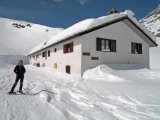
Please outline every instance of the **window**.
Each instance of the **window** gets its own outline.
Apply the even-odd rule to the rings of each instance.
[[[58,67],[57,63],[54,63],[54,69],[57,69]]]
[[[73,51],[73,42],[67,44],[65,44],[63,48],[63,52],[66,53],[74,52]]]
[[[36,54],[36,58],[39,58],[39,54]]]
[[[44,58],[47,59],[47,51],[46,51],[42,53],[42,57],[46,57]]]
[[[55,47],[54,52],[57,52],[57,48],[56,49]]]
[[[66,73],[70,74],[71,73],[71,69],[70,65],[66,65]]]
[[[45,57],[45,52],[43,52],[42,55],[42,57]]]
[[[48,50],[48,57],[50,57],[50,50]]]
[[[110,52],[116,52],[116,40],[107,39],[101,38],[97,38],[97,44],[96,42],[97,47],[97,51]]]
[[[131,45],[131,53],[134,54],[142,54],[142,44],[140,43],[136,43],[132,42]]]

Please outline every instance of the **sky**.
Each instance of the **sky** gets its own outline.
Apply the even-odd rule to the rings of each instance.
[[[126,10],[132,10],[135,14],[135,16],[138,20],[144,17],[160,5],[160,0],[0,0],[0,17],[4,18],[8,18],[17,20],[21,20],[33,23],[35,23],[47,26],[54,27],[66,28],[71,26],[76,23],[85,19],[91,18],[95,18],[103,16],[108,15],[108,13],[114,6],[118,11],[122,12]]]

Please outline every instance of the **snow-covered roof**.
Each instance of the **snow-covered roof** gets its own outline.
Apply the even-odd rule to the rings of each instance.
[[[156,47],[156,37],[144,27],[138,22],[134,16],[134,13],[132,11],[128,10],[127,10],[124,12],[118,13],[105,16],[97,18],[87,19],[75,24],[72,26],[66,29],[52,37],[49,41],[44,44],[44,43],[33,48],[29,54],[30,55],[41,50],[53,45],[57,43],[68,39],[76,36],[80,34],[91,30],[97,27],[110,22],[116,20],[120,20],[122,18],[128,18],[144,32],[142,33],[145,33],[155,45]]]

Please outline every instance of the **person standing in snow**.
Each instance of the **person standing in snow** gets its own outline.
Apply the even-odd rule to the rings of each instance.
[[[24,75],[26,71],[25,67],[23,65],[23,60],[21,60],[17,63],[19,64],[14,68],[15,75],[16,73],[16,78],[15,83],[14,83],[12,88],[10,92],[9,91],[10,94],[14,93],[14,89],[16,86],[19,80],[20,80],[20,84],[19,91],[21,93],[23,93],[22,89],[23,85]]]

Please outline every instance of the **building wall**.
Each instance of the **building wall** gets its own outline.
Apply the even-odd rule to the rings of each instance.
[[[130,64],[141,64],[145,66],[145,67],[149,67],[149,45],[140,37],[131,29],[124,23],[123,22],[120,22],[113,24],[103,28],[97,30],[87,34],[83,35],[81,39],[82,39],[82,52],[85,52],[90,53],[90,56],[82,56],[82,75],[85,70],[86,70],[97,66],[101,64],[111,63]],[[112,39],[116,40],[116,52],[106,52],[96,51],[96,39],[97,37],[101,38]],[[131,51],[131,42],[142,43],[142,54],[132,54]],[[91,57],[98,57],[98,60],[91,60]]]
[[[74,75],[82,76],[85,70],[95,67],[101,64],[113,63],[126,64],[141,64],[145,66],[145,67],[149,67],[149,45],[131,29],[124,23],[123,22],[119,22],[105,27],[75,38],[61,43],[53,46],[53,47],[48,48],[46,49],[51,51],[50,56],[50,57],[45,58],[44,56],[42,59],[42,53],[37,60],[32,58],[30,60],[31,64],[40,62],[41,66],[43,66],[43,62],[44,63],[46,67],[50,67],[54,68],[54,63],[57,63],[57,70],[64,72],[66,72],[66,65],[70,65],[71,67],[71,74]],[[97,37],[101,38],[112,39],[116,40],[116,52],[105,52],[97,51],[96,48],[96,39]],[[131,51],[131,42],[142,43],[142,54],[132,54]],[[65,54],[63,52],[63,45],[69,43],[74,41],[74,52],[69,53]],[[81,54],[84,52],[90,53],[90,56],[85,56]],[[98,57],[98,60],[91,60],[91,57]],[[53,52],[55,48],[57,48],[57,52]],[[41,53],[47,50],[42,50],[44,51],[38,52]]]
[[[44,50],[38,53],[41,53],[41,54],[37,60],[32,58],[30,59],[30,63],[32,64],[36,62],[37,63],[39,62],[41,67],[50,67],[54,69],[55,69],[55,64],[57,64],[57,70],[61,71],[62,72],[66,72],[66,65],[70,65],[71,67],[71,73],[72,75],[81,76],[81,62],[82,58],[81,53],[82,50],[81,41],[79,38],[76,38],[69,40],[53,46]],[[68,43],[72,43],[70,42],[74,42],[74,45],[73,52],[69,53],[65,53],[64,55],[63,50],[63,45]],[[43,58],[42,56],[42,52],[46,51],[50,50],[50,57],[47,56],[47,60],[44,56]],[[55,53],[54,50],[56,47],[57,51]],[[37,52],[36,54],[38,54]],[[44,64],[46,65],[43,65]]]

